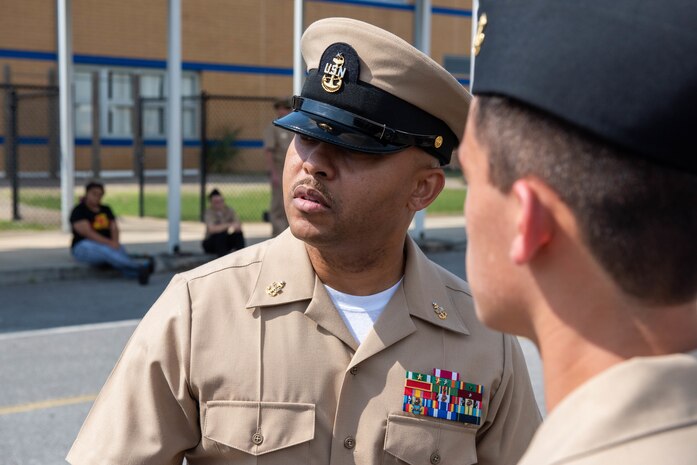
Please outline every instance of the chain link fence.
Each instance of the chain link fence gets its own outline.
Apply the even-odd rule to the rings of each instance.
[[[270,205],[270,188],[267,161],[263,148],[263,133],[275,117],[272,97],[229,96],[201,94],[183,99],[183,180],[180,203],[183,221],[201,221],[207,204],[207,195],[216,187],[245,222],[262,222]],[[5,224],[49,228],[59,228],[61,199],[58,123],[58,89],[54,86],[41,86],[0,84],[2,107],[0,114],[0,229]],[[87,178],[97,177],[105,181],[107,195],[104,201],[113,207],[117,215],[166,218],[169,196],[167,183],[166,114],[166,99],[135,98],[129,120],[132,124],[130,137],[108,138],[100,134],[100,125],[94,122],[92,138],[76,138],[76,163],[79,176],[76,180],[76,197],[82,194],[82,186]],[[451,192],[444,192],[428,210],[432,213],[461,211],[464,189]],[[455,170],[449,178],[460,180]],[[114,168],[115,159],[121,164]],[[140,95],[136,88],[132,95]]]
[[[257,97],[210,95],[204,93],[183,99],[184,118],[188,118],[183,144],[182,220],[200,221],[207,204],[207,194],[216,187],[245,222],[262,220],[270,201],[267,161],[263,150],[263,131],[274,119],[273,97]],[[3,110],[0,115],[0,220],[57,228],[60,224],[60,158],[58,128],[58,89],[54,86],[31,86],[0,84],[0,94],[3,98]],[[91,161],[91,166],[103,167],[96,175],[107,182],[106,202],[115,204],[117,214],[166,217],[168,196],[166,180],[167,156],[165,133],[166,101],[162,99],[140,98],[132,108],[132,138],[120,141],[119,156],[132,159],[132,174],[111,178],[104,162],[113,153],[104,153],[114,149],[109,140],[95,134],[92,139],[93,153],[102,160]],[[84,179],[75,182],[78,192]],[[89,145],[91,140],[87,139],[81,145]]]
[[[195,133],[184,134],[183,149],[184,182],[181,191],[182,219],[188,221],[201,221],[207,205],[207,196],[213,188],[218,189],[226,199],[227,204],[234,208],[243,222],[261,222],[270,204],[270,187],[267,174],[268,169],[263,147],[263,131],[275,117],[272,97],[258,97],[211,95],[202,93],[195,97],[185,97],[183,103],[185,118],[196,117],[196,124],[184,126],[197,129]],[[164,178],[147,174],[165,172],[167,165],[166,140],[150,135],[158,132],[159,113],[165,106],[165,99],[140,98],[134,118],[134,172],[138,188],[139,216],[162,216],[166,215],[167,190]]]
[[[268,170],[267,161],[263,148],[263,132],[275,117],[273,106],[274,99],[267,97],[251,97],[219,96],[203,94],[201,98],[201,130],[203,142],[201,146],[201,195],[202,213],[206,194],[216,187],[223,195],[227,203],[235,209],[243,221],[262,221],[270,203],[270,186],[267,174]]]
[[[3,174],[0,178],[0,220],[20,222],[29,224],[50,227],[60,225],[60,194],[58,120],[58,88],[54,86],[45,86],[0,84],[0,93],[3,99],[3,110],[0,116],[0,166]]]

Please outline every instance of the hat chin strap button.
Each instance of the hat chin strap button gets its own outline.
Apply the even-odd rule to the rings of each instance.
[[[334,131],[333,127],[326,123],[320,122],[322,123],[318,123],[318,127],[322,129],[326,132],[331,133]]]

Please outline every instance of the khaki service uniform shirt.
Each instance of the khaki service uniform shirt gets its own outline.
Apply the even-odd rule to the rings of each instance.
[[[270,150],[273,154],[272,161],[274,164],[275,168],[279,174],[283,172],[284,164],[287,150],[294,137],[294,133],[282,128],[275,126],[272,124],[265,128],[263,136],[263,143],[264,149]]]
[[[264,149],[271,151],[271,161],[274,170],[279,178],[279,183],[272,185],[270,208],[269,213],[272,226],[273,235],[276,236],[288,227],[284,204],[282,182],[282,178],[286,154],[290,144],[294,137],[294,133],[271,124],[265,129],[263,139]]]
[[[180,464],[185,456],[189,464],[296,464],[307,465],[346,464],[513,464],[521,457],[540,421],[523,356],[516,339],[487,329],[478,322],[466,283],[427,259],[410,238],[406,244],[406,266],[403,281],[361,346],[354,340],[313,269],[303,244],[287,230],[277,238],[242,250],[175,277],[138,326],[92,408],[67,458],[73,465]],[[459,372],[462,381],[483,385],[482,421],[478,426],[403,412],[406,370],[430,374],[434,368]],[[434,302],[448,315],[442,320],[434,311]]]
[[[692,465],[697,463],[697,351],[687,354],[635,358],[615,366],[583,384],[565,398],[547,417],[519,465],[606,465],[610,464],[631,465]]]
[[[238,216],[234,209],[226,205],[219,211],[215,210],[211,208],[206,209],[204,213],[204,222],[207,227],[206,234],[206,238],[210,236],[208,232],[208,226],[219,225],[225,223],[233,223],[239,221]]]

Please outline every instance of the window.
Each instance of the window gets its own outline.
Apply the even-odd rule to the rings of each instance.
[[[106,120],[106,135],[121,137],[132,136],[132,127],[131,118],[133,105],[131,75],[124,72],[110,72],[107,73],[107,83]]]
[[[198,85],[195,74],[182,75],[182,130],[184,138],[198,138],[198,123],[197,125],[199,110],[198,89]]]
[[[92,133],[92,78],[90,72],[74,72],[75,91],[75,124],[74,128],[76,136],[81,137],[90,137]]]
[[[89,138],[92,134],[92,72],[99,71],[100,117],[101,121],[100,136],[108,138],[127,138],[133,136],[133,109],[135,102],[133,94],[133,85],[132,76],[136,75],[140,77],[140,90],[143,106],[142,120],[143,136],[147,138],[166,138],[166,71],[153,70],[90,68],[76,70],[74,74],[75,88],[75,120],[76,136]],[[198,134],[198,117],[199,113],[198,98],[198,75],[191,73],[182,73],[182,130],[184,138],[196,138]]]
[[[143,74],[140,81],[141,95],[144,98],[143,103],[143,133],[144,137],[163,137],[166,133],[165,113],[166,105],[165,96],[164,75],[147,74]]]

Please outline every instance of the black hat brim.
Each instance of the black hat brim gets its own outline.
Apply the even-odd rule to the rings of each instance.
[[[334,107],[322,116],[306,113],[301,110],[297,110],[274,121],[275,125],[298,134],[337,146],[352,151],[374,154],[390,154],[406,149],[409,145],[399,145],[381,142],[371,135],[367,134],[356,127],[352,127],[338,122],[337,119],[345,120],[350,113]],[[335,118],[331,118],[334,111]]]

